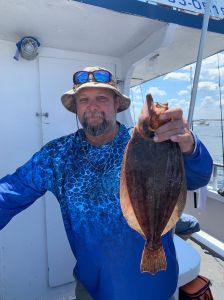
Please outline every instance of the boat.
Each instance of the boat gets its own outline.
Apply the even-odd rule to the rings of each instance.
[[[209,122],[206,120],[196,120],[198,121],[194,121],[194,125],[207,126],[209,125]]]
[[[200,120],[199,125],[208,126],[209,124],[210,123],[204,120],[202,121],[201,122]]]
[[[116,76],[117,82],[124,93],[129,94],[130,87],[175,70],[196,61],[203,18],[202,9],[198,9],[198,14],[194,11],[172,7],[168,0],[166,5],[156,2],[129,0],[122,1],[92,0],[77,1],[49,0],[32,1],[24,0],[0,1],[0,60],[1,64],[0,83],[0,106],[1,116],[0,121],[1,151],[0,159],[1,163],[0,177],[13,171],[30,158],[33,153],[39,150],[42,145],[55,138],[73,132],[77,129],[72,115],[62,107],[59,97],[72,86],[72,73],[88,65],[99,65],[110,69]],[[32,300],[36,299],[56,300],[70,300],[75,298],[74,279],[72,273],[75,260],[68,244],[58,204],[51,193],[47,193],[31,206],[15,217],[0,233],[0,299],[9,300]],[[223,224],[224,201],[212,186],[208,192],[208,209],[205,216],[198,214],[202,229],[210,236],[196,236],[197,239],[211,247],[215,242],[208,242],[211,235],[220,243],[224,243]],[[224,21],[219,18],[210,18],[204,55],[207,57],[224,49]],[[200,258],[189,244],[175,237],[176,246],[180,256],[184,247],[192,253],[192,264],[184,265],[181,257],[179,262],[182,269],[179,285],[191,280],[198,274],[200,267]],[[22,56],[18,51],[24,38],[32,39],[35,45],[35,58],[29,56],[29,51]],[[118,120],[129,126],[133,126],[130,110],[118,114]],[[194,213],[192,206],[193,192],[189,192],[186,211]],[[214,246],[213,248],[224,256],[221,248]],[[178,288],[175,297],[178,298]]]

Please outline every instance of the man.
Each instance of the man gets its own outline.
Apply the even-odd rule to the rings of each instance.
[[[173,294],[177,286],[178,268],[171,231],[161,237],[167,260],[167,269],[156,274],[140,273],[139,267],[144,241],[140,235],[129,227],[121,212],[119,198],[120,171],[124,150],[130,136],[126,127],[116,122],[116,113],[123,111],[129,107],[130,99],[119,92],[114,81],[112,74],[107,70],[97,67],[90,67],[75,73],[73,77],[74,87],[62,96],[62,102],[67,109],[75,113],[83,127],[73,134],[59,138],[48,143],[27,162],[14,173],[3,178],[0,182],[0,229],[6,225],[12,217],[31,204],[48,190],[52,192],[58,200],[61,208],[64,224],[71,247],[77,261],[74,271],[74,276],[78,279],[77,296],[79,300],[93,299],[100,300],[168,300]],[[182,109],[169,109],[160,117],[169,120],[166,124],[157,129],[154,141],[159,142],[169,139],[179,144],[184,158],[188,188],[195,189],[206,184],[210,177],[212,166],[212,160],[206,149],[200,141],[192,135],[182,117]],[[85,290],[83,296],[82,284],[88,292],[89,296]]]

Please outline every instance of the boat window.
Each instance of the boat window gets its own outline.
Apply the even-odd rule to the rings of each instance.
[[[207,147],[212,156],[214,163],[214,170],[211,184],[215,190],[219,189],[224,187],[224,168],[223,164],[224,156],[224,139],[223,134],[224,120],[223,122],[224,108],[224,51],[209,57],[203,60],[195,107],[193,119],[193,130]],[[146,93],[151,93],[155,101],[162,102],[168,102],[170,108],[175,107],[181,107],[185,118],[187,119],[195,68],[195,63],[149,81],[144,81],[134,86],[130,90],[131,106],[130,111],[135,124],[136,123],[145,99]],[[137,73],[132,76],[137,79]]]

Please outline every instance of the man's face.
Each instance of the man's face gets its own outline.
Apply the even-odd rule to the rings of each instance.
[[[84,88],[77,93],[76,98],[76,102],[77,114],[80,121],[83,127],[90,135],[95,136],[101,135],[113,129],[116,122],[116,112],[119,105],[119,97],[115,97],[113,92],[111,90],[102,88]]]

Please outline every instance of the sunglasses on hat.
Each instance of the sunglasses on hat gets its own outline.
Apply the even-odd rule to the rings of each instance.
[[[112,82],[112,75],[109,71],[105,70],[96,70],[91,72],[85,71],[79,71],[73,74],[73,81],[74,85],[79,85],[83,84],[87,82],[91,82],[92,81],[89,76],[91,74],[95,82],[104,83],[108,83]]]

